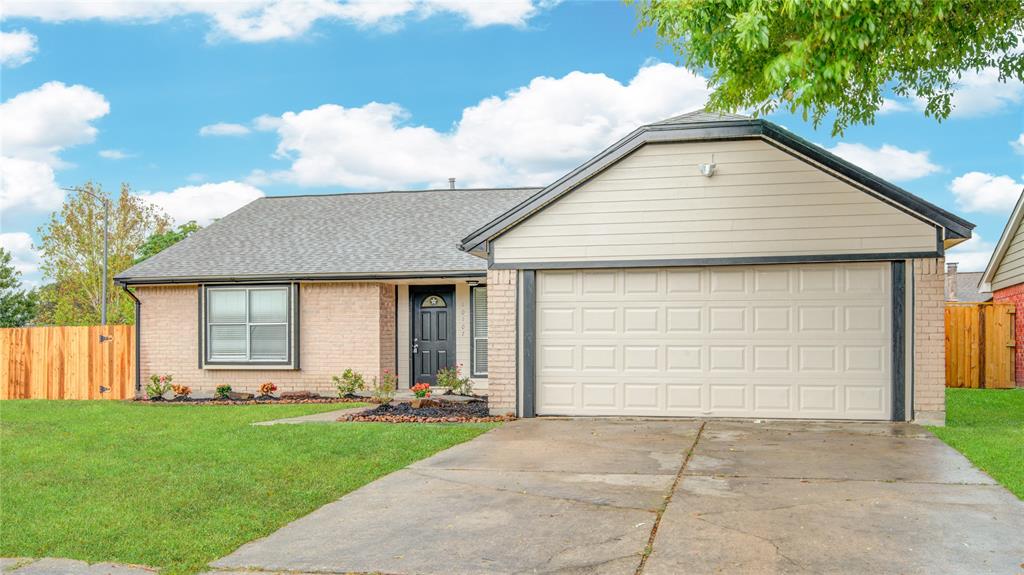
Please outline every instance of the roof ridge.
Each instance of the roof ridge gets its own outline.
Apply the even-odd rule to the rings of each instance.
[[[450,192],[469,191],[474,192],[507,191],[538,190],[543,189],[543,186],[518,186],[514,187],[486,188],[433,188],[413,190],[387,190],[322,193],[290,194],[268,196],[264,196],[259,200],[272,199],[281,199],[311,197],[363,196],[370,195],[412,193],[429,193]]]

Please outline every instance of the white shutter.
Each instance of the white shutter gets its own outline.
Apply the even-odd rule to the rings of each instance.
[[[473,291],[473,323],[472,327],[473,333],[473,358],[472,374],[486,375],[488,368],[488,357],[487,353],[488,341],[487,289],[486,287],[476,287]]]

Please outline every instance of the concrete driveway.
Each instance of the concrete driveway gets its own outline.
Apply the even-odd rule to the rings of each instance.
[[[847,424],[616,419],[534,419],[517,421],[374,482],[212,564],[216,569],[323,573],[456,574],[511,573],[614,574],[795,573],[1024,573],[1024,504],[922,428],[903,424]]]

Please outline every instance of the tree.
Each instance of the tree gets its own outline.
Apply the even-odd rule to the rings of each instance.
[[[1024,54],[1018,39],[1024,37],[1024,3],[1019,0],[812,0],[626,0],[637,8],[640,29],[650,28],[681,57],[688,68],[700,72],[711,67],[709,109],[723,111],[750,109],[759,116],[780,108],[800,113],[817,127],[829,112],[835,112],[833,136],[852,123],[873,123],[876,112],[882,107],[884,90],[925,102],[925,114],[941,121],[949,115],[954,87],[964,72],[996,69],[1002,82],[1011,79],[1024,80]]]
[[[53,213],[48,224],[40,228],[41,241],[40,248],[43,272],[53,283],[41,292],[40,322],[61,325],[83,325],[100,323],[102,281],[108,282],[108,323],[133,323],[133,301],[113,286],[112,277],[130,266],[149,234],[166,232],[170,219],[156,207],[133,195],[128,184],[122,184],[119,196],[111,204],[110,216],[108,277],[102,278],[104,217],[103,202],[89,194],[107,197],[100,186],[88,182],[68,195],[60,212]]]
[[[12,254],[0,246],[0,327],[18,327],[25,326],[34,317],[38,299],[38,293],[34,290],[27,290],[21,289],[21,272],[15,269],[12,263]]]
[[[202,228],[194,220],[181,225],[176,229],[167,229],[166,231],[154,233],[147,238],[140,248],[135,263],[138,263],[153,256],[174,244],[186,238]]]

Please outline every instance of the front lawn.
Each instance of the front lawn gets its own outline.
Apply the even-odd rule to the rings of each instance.
[[[441,450],[474,437],[494,426],[483,424],[449,425],[397,425],[366,423],[285,425],[253,427],[249,423],[352,407],[359,404],[227,406],[152,405],[102,401],[2,401],[0,413],[0,556],[58,556],[90,561],[110,561],[155,566],[167,573],[192,573],[248,541],[260,537],[373,480]]]
[[[942,440],[962,453],[978,467],[986,472],[1020,498],[1024,499],[1024,418],[1024,389],[990,390],[950,388],[946,390],[947,412],[946,426],[929,428]]]

